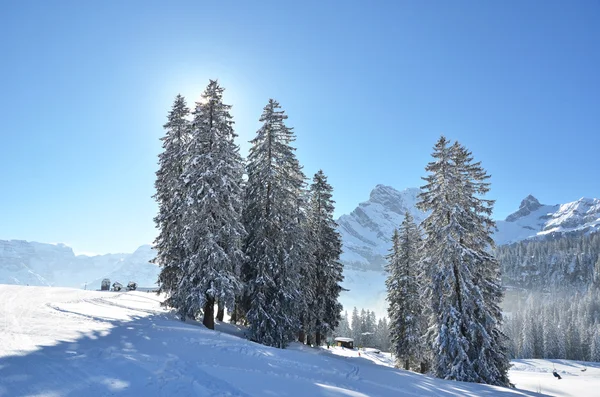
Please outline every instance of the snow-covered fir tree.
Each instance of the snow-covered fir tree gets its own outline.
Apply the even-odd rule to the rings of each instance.
[[[426,183],[420,195],[419,209],[431,213],[422,223],[425,234],[423,263],[428,275],[428,293],[431,304],[431,314],[429,339],[433,355],[432,372],[440,378],[505,386],[510,386],[507,374],[510,365],[506,347],[506,336],[501,332],[502,316],[499,305],[503,296],[498,263],[490,252],[493,245],[491,234],[495,225],[491,217],[493,201],[481,198],[489,189],[488,176],[479,163],[473,162],[471,153],[458,143],[451,145],[445,137],[440,137],[434,148],[434,160],[427,165],[426,170],[429,174],[424,179]]]
[[[389,352],[391,348],[390,331],[388,322],[385,316],[384,318],[379,319],[377,325],[375,333],[375,340],[374,347],[378,348],[382,351]]]
[[[154,243],[154,248],[157,254],[154,262],[162,267],[158,278],[159,292],[166,294],[167,298],[164,304],[178,309],[183,320],[187,312],[185,305],[185,298],[178,289],[178,284],[180,280],[186,255],[185,246],[181,237],[186,223],[183,216],[185,194],[183,180],[183,175],[187,149],[190,139],[190,124],[187,118],[189,113],[184,97],[178,94],[168,115],[167,122],[164,126],[166,133],[162,140],[163,151],[159,156],[159,169],[156,173],[156,179],[155,183],[156,193],[154,197],[158,203],[159,213],[154,219],[159,233]]]
[[[344,315],[342,315],[339,323],[335,330],[334,329],[333,336],[336,337],[351,337],[352,333],[352,331],[350,326],[350,322],[347,311],[346,312],[345,310]]]
[[[354,340],[354,346],[359,347],[363,346],[363,334],[362,336],[363,328],[362,323],[361,316],[357,308],[358,307],[354,307],[352,312],[351,321],[351,329],[352,331],[351,336]],[[364,308],[362,312],[364,316]]]
[[[369,310],[361,309],[360,313],[355,306],[352,313],[352,325],[351,328],[347,313],[342,318],[340,325],[334,332],[334,336],[350,337],[354,339],[354,344],[355,348],[364,348],[362,347],[376,348],[387,352],[390,348],[390,341],[389,326],[386,318],[377,319],[375,313]],[[344,328],[344,322],[348,323],[348,329]]]
[[[559,349],[559,345],[558,330],[557,325],[558,325],[552,309],[548,307],[544,311],[542,332],[543,342],[542,351],[542,355],[544,358],[555,359],[559,358],[560,354]]]
[[[397,360],[397,364],[407,370],[423,360],[425,347],[422,342],[422,338],[426,325],[426,321],[423,316],[423,307],[420,295],[421,290],[419,262],[420,258],[419,253],[422,243],[421,233],[411,214],[407,212],[400,228],[394,231],[391,250],[386,268],[388,275],[386,282],[388,306],[389,325],[392,344],[392,352]]]
[[[590,348],[591,352],[590,353],[590,359],[591,361],[600,362],[600,322],[599,324],[598,322],[594,324],[593,329],[592,340]]]
[[[223,89],[217,81],[211,80],[193,114],[191,140],[188,150],[184,171],[185,192],[186,192],[184,213],[185,227],[181,237],[185,243],[186,257],[183,273],[177,289],[185,296],[185,307],[189,315],[203,312],[203,323],[209,328],[214,329],[214,305],[217,300],[231,309],[235,297],[241,286],[238,274],[243,258],[242,243],[245,233],[241,220],[242,206],[243,161],[234,140],[233,120],[230,111],[231,106],[223,103]]]
[[[556,292],[573,291],[585,292],[588,288],[596,284],[600,287],[600,233],[571,233],[557,237],[551,236],[544,239],[525,240],[512,244],[503,245],[496,248],[495,253],[502,266],[502,273],[504,284],[519,287],[534,291],[551,290]]]
[[[535,292],[527,293],[523,299],[527,302],[523,310],[520,306],[514,309],[505,326],[506,331],[511,339],[524,341],[519,348],[511,347],[511,356],[518,358],[533,358],[587,360],[593,360],[592,356],[594,335],[597,325],[600,321],[600,293],[594,288],[590,288],[583,296],[564,292],[550,294],[546,293]]]
[[[248,233],[244,245],[247,258],[242,270],[246,288],[245,296],[242,303],[246,306],[246,318],[249,323],[249,332],[251,339],[263,344],[282,348],[286,346],[300,328],[299,315],[302,297],[299,274],[300,258],[303,252],[296,238],[303,233],[301,222],[298,222],[298,204],[301,198],[305,178],[295,154],[295,148],[290,145],[295,139],[293,130],[284,124],[287,117],[277,101],[271,99],[265,107],[260,120],[263,124],[252,141],[247,166],[248,181],[246,185],[244,223]]]
[[[312,301],[308,309],[307,318],[314,328],[315,334],[315,344],[320,345],[323,337],[332,332],[339,323],[342,306],[337,299],[342,289],[340,284],[343,280],[343,267],[339,259],[341,252],[341,238],[337,230],[337,225],[334,219],[334,202],[332,198],[333,189],[321,169],[313,176],[313,182],[310,187],[308,222],[308,232],[310,240],[311,257],[314,264],[314,278],[311,278],[313,284]]]

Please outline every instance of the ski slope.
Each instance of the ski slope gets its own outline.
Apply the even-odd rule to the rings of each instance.
[[[317,349],[295,344],[284,350],[262,346],[239,337],[244,331],[228,324],[217,324],[217,331],[211,331],[198,324],[181,323],[159,306],[160,298],[151,293],[137,292],[119,293],[77,290],[65,288],[0,285],[0,396],[219,396],[353,396],[483,396],[490,397],[537,396],[533,391],[512,390],[482,385],[445,381],[392,368],[389,355],[372,351],[361,352],[345,349]],[[589,393],[551,395],[591,396],[600,389],[599,368],[588,368],[586,377],[565,375],[560,385],[534,361],[531,368],[541,368],[540,372],[531,371],[527,366],[513,374],[534,391],[538,379],[568,389],[584,384]]]

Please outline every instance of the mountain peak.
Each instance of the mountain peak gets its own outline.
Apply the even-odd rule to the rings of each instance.
[[[381,184],[377,184],[373,189],[370,194],[370,200],[376,199],[381,196],[385,196],[394,195],[398,194],[398,191],[395,189],[393,187]]]
[[[537,210],[543,206],[536,197],[530,194],[526,198],[522,200],[520,205],[519,210],[508,216],[506,219],[507,222],[513,222],[519,219],[528,215]]]
[[[519,209],[528,208],[532,210],[534,210],[542,206],[537,198],[530,194],[524,199],[522,201],[520,205]]]
[[[418,193],[421,191],[417,188],[409,188],[399,191],[389,186],[379,184],[371,191],[368,203],[375,204],[379,204],[391,211],[404,215],[407,210],[412,208],[416,205]]]

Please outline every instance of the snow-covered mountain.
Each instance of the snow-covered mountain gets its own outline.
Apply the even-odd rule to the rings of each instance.
[[[391,239],[394,229],[398,227],[404,218],[406,212],[410,212],[414,217],[416,222],[421,222],[426,214],[416,208],[417,196],[419,192],[419,188],[411,188],[400,191],[388,186],[377,185],[370,194],[369,200],[359,204],[357,208],[347,215],[343,215],[337,220],[338,230],[342,237],[343,245],[343,252],[341,259],[346,268],[361,270],[382,270],[385,262],[385,257],[389,252],[391,245]]]
[[[592,198],[582,198],[576,201],[564,204],[554,205],[543,205],[533,196],[529,194],[521,203],[519,210],[509,216],[503,221],[497,221],[498,230],[493,237],[497,245],[507,244],[526,239],[543,237],[562,233],[593,232],[600,230],[600,199]]]
[[[400,191],[388,186],[377,185],[373,190],[368,201],[361,203],[350,215],[343,215],[338,219],[339,231],[342,237],[343,249],[341,260],[344,265],[344,279],[343,286],[350,291],[342,293],[341,300],[346,310],[351,311],[354,306],[368,308],[375,311],[379,317],[385,315],[386,306],[385,295],[385,257],[391,247],[391,237],[394,229],[400,225],[407,211],[411,213],[418,223],[427,215],[416,208],[418,188],[410,188]],[[530,195],[522,201],[519,209],[504,220],[497,221],[497,229],[494,238],[497,246],[531,238],[541,238],[559,233],[587,232],[600,230],[600,200],[585,198],[569,203],[554,205],[543,205],[534,197]]]
[[[418,188],[410,188],[400,191],[388,186],[377,185],[371,193],[368,201],[361,203],[350,215],[343,215],[338,219],[339,231],[342,237],[344,251],[341,259],[347,269],[382,271],[385,263],[385,257],[389,252],[393,230],[399,226],[408,210],[419,223],[425,218],[426,214],[416,208]],[[590,198],[583,198],[570,203],[554,205],[543,205],[530,194],[521,203],[519,209],[504,220],[497,221],[497,232],[493,235],[497,246],[531,238],[537,238],[558,233],[600,231],[600,199]]]
[[[16,240],[0,240],[0,284],[10,284],[44,286],[56,286],[82,288],[87,284],[89,289],[96,289],[100,287],[100,281],[105,277],[124,283],[131,281],[137,282],[139,286],[150,287],[154,286],[158,272],[158,266],[147,262],[154,257],[149,245],[140,246],[133,254],[112,254],[93,256],[75,255],[71,248],[63,244],[49,244]]]

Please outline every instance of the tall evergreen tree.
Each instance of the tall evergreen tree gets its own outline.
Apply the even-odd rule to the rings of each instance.
[[[426,185],[422,187],[418,208],[431,214],[422,222],[425,233],[424,254],[423,262],[428,274],[432,315],[429,339],[432,346],[434,374],[441,378],[506,386],[510,385],[507,375],[509,364],[505,335],[500,331],[502,316],[499,306],[503,295],[500,280],[499,265],[490,252],[493,245],[491,235],[494,224],[491,216],[493,202],[479,197],[489,191],[488,176],[479,163],[474,163],[470,152],[457,143],[451,146],[445,137],[440,137],[434,148],[434,160],[427,165],[428,176],[424,178]]]
[[[423,358],[424,347],[421,342],[425,326],[423,315],[423,309],[420,296],[421,287],[420,282],[419,259],[419,252],[422,242],[421,234],[411,214],[407,212],[399,230],[395,230],[392,239],[392,246],[386,269],[388,276],[386,281],[388,306],[388,315],[390,319],[390,335],[392,343],[392,352],[396,358],[397,364],[407,370]]]
[[[337,225],[334,219],[334,202],[332,198],[332,188],[322,170],[319,170],[314,176],[310,191],[308,225],[310,240],[310,245],[314,267],[314,291],[312,295],[313,301],[309,308],[308,315],[313,318],[316,344],[320,346],[322,337],[333,331],[340,321],[342,306],[337,299],[342,289],[340,284],[343,280],[343,267],[339,260],[341,253],[341,238],[337,230]]]
[[[159,156],[159,169],[156,173],[157,177],[155,183],[156,193],[154,197],[158,203],[159,212],[154,220],[158,229],[159,233],[154,243],[154,248],[157,253],[154,262],[162,267],[158,278],[159,292],[168,295],[164,304],[178,309],[183,321],[187,313],[185,306],[185,297],[181,294],[177,287],[180,280],[186,255],[185,246],[181,237],[185,226],[183,214],[185,193],[183,180],[184,166],[188,144],[190,140],[190,124],[187,119],[189,112],[184,97],[177,95],[165,125],[166,134],[162,139],[163,152]]]
[[[550,359],[555,359],[559,358],[559,344],[558,335],[557,324],[554,319],[550,310],[546,310],[544,317],[544,322],[542,330],[543,336],[543,349],[544,353],[543,357]]]
[[[593,329],[592,340],[590,350],[590,360],[596,362],[600,362],[600,325],[597,323],[595,323]]]
[[[361,317],[358,311],[357,307],[354,307],[352,313],[351,321],[352,337],[354,340],[354,346],[358,347],[362,345],[362,330]]]
[[[284,122],[287,118],[277,101],[271,99],[265,107],[260,120],[263,124],[252,141],[247,167],[246,205],[244,213],[244,222],[248,233],[245,243],[246,261],[243,268],[243,273],[247,286],[244,302],[247,310],[246,317],[250,324],[249,329],[250,337],[259,343],[282,348],[286,346],[300,328],[299,319],[299,303],[302,299],[298,273],[302,250],[295,238],[303,233],[298,217],[298,204],[301,199],[305,178],[291,145],[295,138],[292,128],[287,127]]]
[[[351,329],[348,315],[347,311],[345,311],[343,316],[342,316],[340,321],[334,332],[334,336],[337,337],[351,337],[352,333]]]
[[[192,137],[189,147],[184,171],[185,191],[185,228],[182,236],[185,244],[187,254],[184,273],[177,288],[184,293],[186,298],[185,307],[192,313],[203,312],[203,322],[209,329],[214,329],[214,306],[216,301],[224,303],[228,308],[232,308],[234,299],[241,286],[238,275],[240,266],[244,258],[241,244],[245,234],[244,228],[241,222],[243,161],[234,140],[235,136],[230,110],[231,106],[223,103],[222,97],[224,89],[212,79],[202,95],[203,101],[197,104],[192,125]]]

